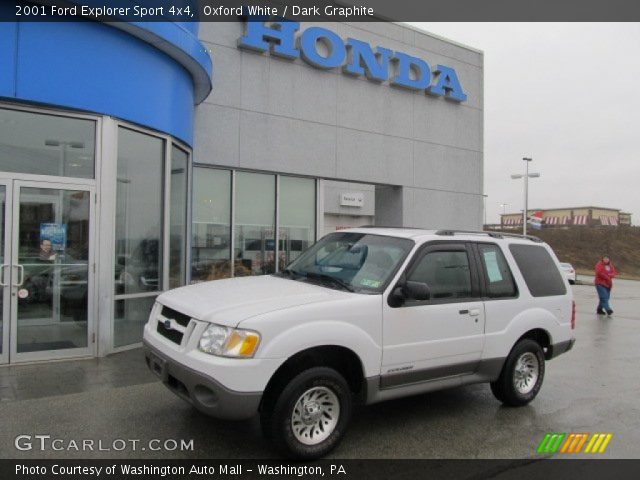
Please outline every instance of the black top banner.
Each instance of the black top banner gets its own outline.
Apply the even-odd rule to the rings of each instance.
[[[226,22],[249,16],[259,16],[265,20],[271,17],[282,17],[296,21],[330,22],[393,21],[562,21],[640,21],[640,2],[625,0],[395,0],[328,1],[324,0],[271,1],[249,0],[7,0],[0,0],[0,21],[11,22],[100,20],[104,21],[151,22],[159,21],[184,22]]]

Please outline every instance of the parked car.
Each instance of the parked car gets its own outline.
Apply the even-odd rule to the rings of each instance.
[[[570,284],[575,284],[576,282],[577,275],[575,270],[571,264],[569,263],[562,263],[561,261],[560,266],[561,270],[567,279]]]
[[[355,404],[371,403],[472,383],[487,382],[496,398],[507,406],[525,406],[539,394],[545,374],[545,362],[571,349],[574,343],[575,305],[551,247],[536,238],[495,233],[372,228],[359,228],[328,234],[278,274],[204,282],[160,294],[143,332],[146,363],[168,388],[206,414],[225,419],[245,419],[259,413],[264,434],[286,455],[307,459],[322,457],[337,445],[345,433]]]

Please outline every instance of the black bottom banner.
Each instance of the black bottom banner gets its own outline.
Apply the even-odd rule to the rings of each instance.
[[[582,480],[640,478],[640,460],[545,459],[503,460],[322,460],[309,463],[266,460],[110,460],[0,460],[0,479],[5,480],[57,479],[64,480],[106,479],[110,480],[129,479],[174,479],[178,480],[219,479],[295,478],[376,479],[499,479],[578,479]]]

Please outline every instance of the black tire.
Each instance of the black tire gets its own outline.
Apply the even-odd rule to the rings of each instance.
[[[516,344],[511,351],[504,365],[499,378],[490,384],[492,392],[496,398],[505,405],[517,407],[526,405],[532,401],[538,394],[543,383],[545,370],[545,361],[543,349],[536,341],[529,339],[523,339]],[[532,356],[527,354],[532,354],[537,360],[538,371],[536,380],[532,387],[524,392],[519,390],[515,385],[516,367],[518,360],[522,357],[533,360]]]
[[[505,403],[505,399],[503,394],[501,390],[498,386],[498,381],[490,383],[490,385],[491,391],[495,398],[502,403]]]
[[[270,401],[265,402],[261,411],[261,422],[263,433],[284,456],[300,459],[309,460],[320,458],[326,455],[338,445],[344,435],[351,417],[353,399],[349,386],[341,374],[331,368],[323,367],[313,367],[298,374],[289,381],[279,395],[272,397]],[[301,442],[294,433],[292,416],[296,405],[303,395],[314,388],[327,389],[333,392],[339,404],[339,411],[334,429],[326,439],[314,445],[308,445]]]

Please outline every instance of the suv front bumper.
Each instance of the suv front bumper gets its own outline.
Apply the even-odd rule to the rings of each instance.
[[[144,340],[143,345],[146,362],[151,371],[172,391],[181,398],[190,403],[198,410],[213,417],[231,420],[249,419],[257,413],[262,396],[262,392],[239,392],[228,389],[214,379],[185,366],[169,358],[148,342]]]

